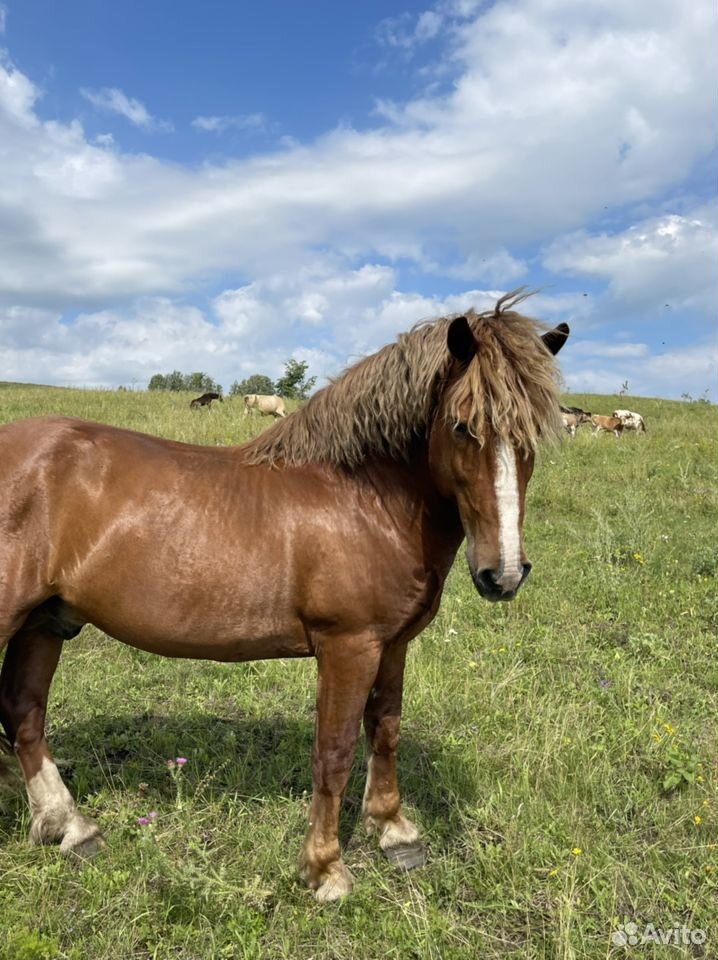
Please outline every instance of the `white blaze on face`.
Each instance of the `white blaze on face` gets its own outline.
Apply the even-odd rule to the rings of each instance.
[[[500,569],[496,582],[505,590],[513,590],[519,586],[523,573],[519,524],[520,518],[520,505],[516,463],[516,452],[511,445],[499,438],[496,449],[496,471],[494,480],[499,526]]]

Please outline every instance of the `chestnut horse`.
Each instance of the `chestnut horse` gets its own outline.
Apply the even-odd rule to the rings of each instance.
[[[296,412],[241,447],[198,447],[76,419],[49,417],[20,421],[0,427],[0,648],[8,643],[0,678],[0,719],[21,766],[29,798],[32,842],[59,841],[61,851],[87,858],[103,844],[98,825],[78,810],[51,757],[44,734],[47,694],[64,644],[88,622],[127,644],[166,656],[232,661],[313,655],[319,663],[312,757],[313,795],[299,873],[321,902],[350,893],[352,878],[342,861],[337,833],[339,808],[363,717],[370,757],[362,814],[386,855],[401,869],[418,865],[425,859],[418,828],[402,814],[395,765],[407,644],[435,617],[448,571],[465,536],[470,572],[479,595],[489,600],[512,600],[529,572],[521,537],[525,494],[539,437],[561,433],[554,356],[569,335],[566,324],[544,333],[512,308],[525,296],[517,291],[500,299],[493,311],[425,322],[348,370]]]

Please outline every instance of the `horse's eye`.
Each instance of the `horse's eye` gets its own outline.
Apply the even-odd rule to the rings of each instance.
[[[453,427],[453,431],[456,435],[464,437],[468,436],[469,432],[466,423],[458,422]]]

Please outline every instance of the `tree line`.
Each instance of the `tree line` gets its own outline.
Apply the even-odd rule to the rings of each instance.
[[[316,376],[307,377],[308,363],[291,358],[286,361],[283,375],[276,382],[263,374],[254,374],[244,380],[235,380],[231,385],[228,392],[229,396],[243,396],[247,394],[276,394],[288,399],[305,400],[316,383]],[[148,389],[154,391],[184,391],[200,393],[213,392],[223,395],[223,387],[204,372],[195,372],[187,374],[175,370],[167,374],[154,373],[149,382]]]

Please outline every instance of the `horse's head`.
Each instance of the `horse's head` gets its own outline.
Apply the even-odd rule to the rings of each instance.
[[[540,337],[523,327],[523,338],[511,343],[508,356],[499,344],[499,338],[477,338],[466,317],[458,317],[448,327],[447,345],[453,359],[431,429],[429,444],[430,469],[440,493],[455,500],[467,541],[467,557],[472,578],[481,596],[492,601],[513,599],[531,569],[523,548],[522,537],[525,492],[533,470],[535,442],[542,426],[532,418],[532,393],[537,397],[536,406],[548,409],[553,401],[557,414],[558,404],[553,383],[553,362],[550,355],[555,355],[568,337],[569,329],[564,323]],[[514,366],[517,344],[525,347],[520,371]],[[524,435],[524,442],[520,446],[514,438]]]

